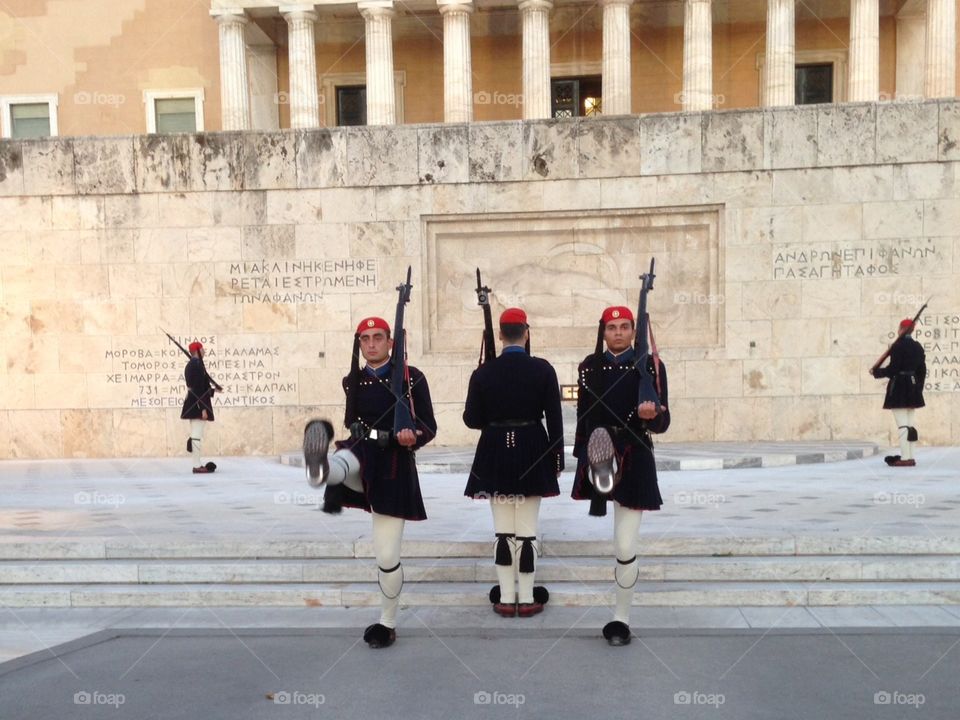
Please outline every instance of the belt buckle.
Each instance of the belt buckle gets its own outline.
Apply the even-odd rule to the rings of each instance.
[[[390,446],[391,432],[390,430],[371,428],[367,436],[367,439],[375,442],[376,446],[380,448],[386,448]]]

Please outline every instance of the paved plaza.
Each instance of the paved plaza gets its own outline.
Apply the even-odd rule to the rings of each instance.
[[[170,718],[228,720],[271,718],[589,718],[715,718],[720,719],[917,717],[941,720],[956,718],[960,654],[950,651],[960,640],[960,629],[860,631],[651,631],[627,647],[613,650],[575,626],[562,631],[513,632],[504,630],[452,635],[422,624],[387,652],[370,651],[352,632],[316,629],[253,631],[111,631],[86,638],[32,664],[7,671],[0,665],[0,688],[5,720],[60,718]]]
[[[486,605],[406,605],[400,611],[397,644],[385,652],[368,650],[359,635],[379,614],[374,606],[304,607],[80,607],[32,606],[0,601],[0,718],[101,718],[500,717],[582,717],[599,712],[614,717],[650,717],[764,718],[879,717],[955,718],[960,699],[955,680],[960,670],[960,606],[944,591],[944,602],[918,605],[895,600],[918,587],[955,587],[960,543],[960,448],[923,448],[914,469],[888,468],[871,449],[858,459],[827,461],[850,449],[810,445],[799,447],[726,446],[723,455],[697,450],[714,469],[665,471],[659,477],[665,508],[645,515],[641,528],[642,563],[652,567],[669,555],[711,555],[709,548],[780,545],[782,555],[837,551],[866,563],[892,556],[917,565],[937,559],[940,585],[920,580],[888,583],[890,602],[840,606],[766,606],[744,602],[723,606],[634,606],[630,622],[636,638],[628,648],[609,649],[599,636],[610,606],[564,604],[562,592],[542,615],[526,620],[498,618]],[[267,458],[221,458],[216,475],[191,476],[183,458],[0,462],[2,598],[31,587],[44,599],[96,586],[29,579],[53,561],[61,573],[97,562],[104,573],[136,557],[204,563],[204,554],[238,563],[260,557],[308,558],[315,547],[345,547],[357,563],[369,564],[369,517],[355,510],[334,518],[316,510],[321,494],[307,486],[302,469]],[[414,564],[445,543],[485,568],[492,530],[487,505],[463,497],[462,451],[446,450],[424,456],[422,483],[429,521],[407,524],[404,551]],[[612,531],[611,518],[588,518],[586,504],[569,500],[570,472],[561,477],[561,497],[545,500],[541,511],[545,569],[552,567],[551,546],[573,553],[580,543],[603,548]],[[737,458],[791,455],[793,463],[739,467]],[[675,459],[690,458],[692,449],[677,448]],[[478,596],[489,584],[474,583]]]

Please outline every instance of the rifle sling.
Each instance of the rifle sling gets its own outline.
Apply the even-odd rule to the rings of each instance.
[[[662,395],[660,379],[660,360],[652,328],[652,324],[649,319],[649,314],[647,317],[647,325],[650,341],[652,353],[651,353],[654,360],[655,380],[655,384],[658,398],[662,399]]]

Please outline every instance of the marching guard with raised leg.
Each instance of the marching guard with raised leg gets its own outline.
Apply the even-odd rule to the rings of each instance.
[[[380,621],[366,628],[363,637],[372,649],[391,646],[396,638],[396,619],[403,579],[400,553],[404,522],[426,519],[416,466],[415,451],[434,439],[437,428],[426,378],[420,370],[406,364],[403,309],[410,295],[410,273],[408,269],[407,282],[397,287],[400,292],[393,337],[389,324],[380,317],[363,318],[356,328],[350,372],[342,381],[347,403],[344,424],[350,431],[349,439],[335,442],[335,452],[327,455],[334,433],[332,422],[316,418],[307,423],[304,434],[304,456],[310,485],[316,487],[325,486],[323,511],[335,514],[344,506],[366,510],[372,514],[373,547],[378,567],[378,581],[382,596]],[[366,365],[361,369],[359,361],[361,353]]]

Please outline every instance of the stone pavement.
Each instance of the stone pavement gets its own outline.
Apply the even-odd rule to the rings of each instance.
[[[0,552],[1,592],[39,570],[47,558],[183,558],[202,565],[204,556],[242,558],[253,550],[268,557],[310,557],[316,543],[347,547],[354,557],[369,556],[369,518],[357,510],[332,518],[315,510],[321,494],[307,487],[302,470],[264,458],[223,458],[215,476],[190,476],[185,458],[0,462]],[[960,606],[945,594],[943,604],[875,604],[846,607],[761,607],[749,601],[726,607],[633,607],[631,625],[641,640],[629,648],[645,671],[629,679],[649,701],[649,716],[702,711],[693,700],[724,690],[708,681],[760,638],[787,675],[776,681],[805,701],[803,713],[777,712],[760,687],[727,685],[727,704],[708,717],[815,717],[829,711],[851,717],[876,717],[873,693],[928,692],[927,717],[948,717],[936,708],[957,706],[944,686],[924,684],[945,669],[957,675],[951,632],[960,626]],[[664,509],[645,515],[641,528],[641,550],[649,567],[663,556],[717,552],[748,548],[770,547],[780,559],[808,552],[860,553],[861,570],[872,557],[892,553],[917,566],[933,559],[945,580],[960,580],[960,496],[960,448],[923,448],[914,469],[888,468],[877,458],[772,467],[666,472],[661,477]],[[20,671],[32,668],[49,683],[62,665],[48,649],[102,631],[133,657],[175,635],[182,649],[171,657],[211,654],[229,668],[250,660],[250,643],[297,644],[291,655],[332,665],[346,648],[347,667],[373,652],[355,643],[363,627],[378,617],[374,607],[266,607],[78,608],[15,607],[0,601],[0,661],[13,661],[0,667],[0,717],[143,717],[152,695],[137,696],[129,684],[109,682],[114,653],[90,660],[93,674],[61,683],[63,692],[128,692],[130,705],[120,714],[96,714],[93,708],[55,706],[64,699],[28,691],[34,681]],[[554,607],[521,626],[491,614],[489,607],[403,607],[399,620],[402,673],[416,672],[424,685],[432,663],[461,666],[444,647],[453,647],[467,663],[494,666],[519,628],[536,636],[541,651],[554,645],[578,656],[589,672],[579,679],[554,672],[543,687],[562,677],[579,693],[589,693],[595,681],[616,688],[616,679],[590,667],[610,607]],[[430,521],[407,524],[404,554],[428,556],[437,543],[457,543],[486,555],[491,531],[488,507],[461,496],[465,478],[462,473],[426,473],[421,480]],[[612,520],[587,517],[585,504],[568,499],[572,474],[563,474],[560,497],[543,501],[541,532],[546,548],[609,543]],[[864,669],[861,653],[845,635],[852,627],[870,631],[877,658],[918,651],[924,641],[946,658],[922,679]],[[684,650],[685,669],[664,686],[649,683],[662,666],[649,651],[647,638],[674,629],[671,642],[683,644],[688,633],[728,632],[717,645]],[[452,713],[470,718],[504,710],[472,705],[473,692],[516,693],[518,688],[495,674],[471,673],[466,702],[460,677],[436,696]],[[262,668],[251,689],[325,693],[335,716],[374,713],[385,699],[348,699],[329,688],[317,690],[298,675],[284,686]],[[845,660],[838,677],[855,672],[856,697],[820,696],[842,686],[817,670],[839,649]],[[194,704],[196,687],[175,663],[151,681],[175,700],[181,683]],[[557,710],[539,689],[515,715],[540,718]],[[155,717],[227,717],[213,706],[193,714],[183,699]],[[207,685],[234,693],[250,676],[239,672]],[[765,699],[766,716],[733,702],[740,692]],[[940,629],[941,635],[893,635],[897,642],[878,640],[898,628]],[[278,709],[266,699],[263,711],[235,709],[231,717],[272,717]],[[316,654],[287,635],[314,637],[321,648]],[[804,693],[793,677],[809,677],[817,691]],[[792,645],[792,631],[812,633],[804,645]],[[281,717],[302,717],[302,710],[282,708]],[[906,592],[919,584],[908,579],[894,584]],[[398,717],[440,716],[432,704],[421,714]],[[769,636],[786,633],[787,641],[768,644]],[[805,666],[795,667],[798,653],[807,653]],[[228,639],[195,630],[227,632]],[[690,694],[692,708],[683,708],[684,693]],[[46,655],[16,660],[36,651]]]
[[[0,462],[0,486],[5,501],[0,516],[0,558],[15,558],[28,545],[31,552],[51,551],[68,542],[75,557],[104,557],[105,547],[158,546],[159,542],[276,542],[319,541],[350,543],[369,537],[369,518],[362,512],[349,510],[335,518],[316,511],[323,493],[308,486],[302,469],[280,465],[272,458],[218,458],[219,470],[211,476],[190,475],[188,459],[139,459]],[[877,457],[843,462],[763,468],[669,472],[659,478],[665,507],[644,517],[640,533],[648,541],[673,537],[828,537],[840,533],[845,537],[915,536],[925,541],[960,534],[960,498],[956,491],[960,473],[960,448],[923,448],[916,468],[889,468]],[[463,497],[465,474],[424,473],[421,483],[429,521],[407,523],[404,540],[487,542],[491,530],[488,504]],[[571,501],[572,472],[561,475],[561,497],[543,500],[540,535],[546,540],[607,540],[610,533],[609,521],[588,517],[586,503]]]
[[[270,718],[580,718],[591,717],[668,719],[689,717],[745,720],[777,718],[852,718],[915,717],[933,720],[954,720],[960,699],[956,678],[960,669],[960,653],[950,652],[960,641],[960,628],[940,629],[750,631],[659,630],[648,632],[628,647],[612,649],[576,625],[561,631],[489,631],[476,635],[450,633],[422,624],[387,651],[365,649],[354,633],[342,630],[112,630],[77,641],[52,653],[0,666],[0,710],[5,720],[57,720],[68,717],[234,720]]]

